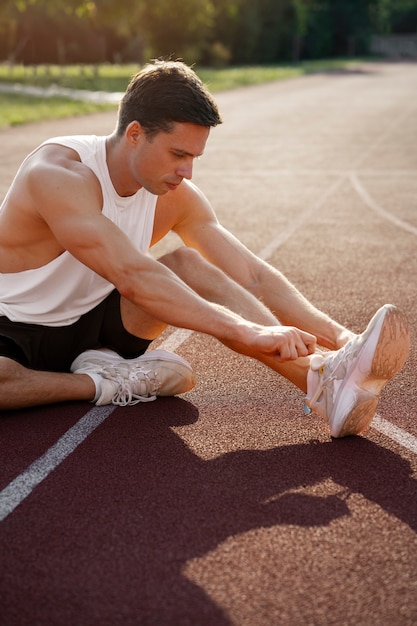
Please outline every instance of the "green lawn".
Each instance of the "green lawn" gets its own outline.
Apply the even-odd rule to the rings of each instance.
[[[99,105],[78,101],[73,101],[60,97],[46,98],[30,97],[18,94],[6,94],[0,93],[0,128],[32,122],[36,122],[51,119],[57,119],[76,116],[104,110],[115,109],[115,105]]]

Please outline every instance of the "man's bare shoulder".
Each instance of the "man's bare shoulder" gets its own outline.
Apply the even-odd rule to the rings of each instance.
[[[51,180],[50,175],[57,176],[62,175],[64,178],[66,175],[88,179],[92,177],[92,172],[90,168],[82,163],[78,154],[74,149],[58,144],[47,144],[41,146],[30,155],[23,164],[19,172],[18,178],[22,184],[25,181],[42,184]]]
[[[78,208],[86,211],[89,207],[94,211],[101,210],[102,199],[101,186],[94,172],[86,165],[82,163],[76,151],[70,148],[56,144],[48,144],[40,147],[31,154],[22,165],[13,183],[4,208],[7,212],[10,208],[14,212],[38,214],[48,221],[48,215],[52,211],[55,215],[58,210],[76,212]]]
[[[45,145],[34,151],[24,162],[14,180],[0,212],[0,272],[20,271],[37,267],[48,262],[62,252],[65,247],[57,239],[63,229],[68,230],[68,224],[75,224],[82,214],[100,214],[102,205],[101,189],[95,176],[89,168],[81,163],[76,152],[66,147],[55,145]]]

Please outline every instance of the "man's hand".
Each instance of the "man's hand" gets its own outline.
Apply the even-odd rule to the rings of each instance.
[[[273,357],[280,362],[284,362],[294,360],[314,353],[316,346],[316,338],[309,333],[300,330],[291,326],[275,326],[273,327],[265,327],[259,335],[254,345],[262,354]]]
[[[243,329],[242,341],[224,341],[225,345],[238,352],[254,358],[259,358],[260,354],[273,358],[278,362],[282,363],[294,360],[300,357],[304,357],[315,352],[317,342],[315,336],[291,326],[271,326],[249,325]]]

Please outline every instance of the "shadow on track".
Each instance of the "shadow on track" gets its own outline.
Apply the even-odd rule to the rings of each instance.
[[[199,411],[191,404],[179,398],[168,398],[133,409],[119,409],[54,472],[2,525],[0,548],[2,560],[0,612],[5,623],[17,626],[41,624],[77,624],[81,626],[163,626],[182,625],[229,626],[231,622],[221,608],[200,588],[184,576],[183,571],[188,561],[206,555],[227,539],[254,529],[289,524],[305,527],[323,526],[340,517],[349,515],[348,493],[359,493],[417,531],[417,481],[412,478],[409,463],[388,450],[360,437],[323,443],[315,442],[279,447],[265,451],[245,450],[228,453],[211,460],[204,460],[194,454],[171,427],[195,423]],[[328,479],[341,486],[340,494],[323,496],[301,492]]]

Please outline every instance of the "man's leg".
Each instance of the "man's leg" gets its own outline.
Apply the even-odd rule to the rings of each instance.
[[[0,357],[0,384],[2,392],[0,396],[0,411],[25,408],[68,401],[85,400],[101,405],[111,403],[122,406],[130,405],[154,399],[159,396],[170,396],[184,393],[194,387],[195,379],[190,364],[179,356],[162,350],[153,350],[133,359],[124,359],[110,349],[85,351],[75,360],[71,368],[73,373],[60,373],[31,370],[7,357]]]
[[[181,248],[159,259],[202,297],[214,303],[223,305],[249,321],[266,326],[276,326],[281,324],[275,316],[263,303],[217,268],[208,262],[197,252],[188,248]],[[280,363],[275,359],[260,354],[254,355],[254,357],[286,378],[300,388],[303,392],[307,392],[307,376],[309,369],[311,356],[284,363]],[[348,330],[339,327],[342,332],[349,336]]]
[[[241,285],[242,289],[234,294],[226,294],[220,283],[236,286],[236,282],[229,278],[228,283],[223,283],[226,278],[225,274],[207,261],[196,251],[190,248],[183,247],[159,260],[168,266],[195,290],[208,300],[217,301],[222,304],[225,298],[231,303],[230,308],[249,320],[253,309],[252,302],[247,310],[242,294],[251,295],[259,305],[259,300],[263,302],[267,308],[263,307],[263,311],[267,310],[274,312],[273,319],[287,326],[293,326],[303,331],[309,332],[315,336],[319,345],[331,350],[338,349],[354,335],[340,324],[318,309],[292,285],[286,277],[271,267],[271,273],[265,272],[267,280],[261,277],[262,283],[269,285],[270,295],[265,294],[265,302],[260,295],[256,277],[247,276],[245,280],[249,283]],[[269,301],[275,301],[272,306]]]
[[[331,434],[337,437],[363,432],[373,419],[381,392],[387,382],[401,369],[408,355],[410,339],[407,321],[401,311],[392,305],[385,305],[374,315],[367,328],[361,335],[356,335],[336,323],[333,327],[338,335],[333,338],[335,349],[327,353],[317,350],[315,354],[282,364],[272,358],[257,354],[253,356],[285,377],[307,394],[305,412],[315,411],[324,417],[329,423]],[[201,296],[228,307],[248,320],[268,326],[280,324],[274,315],[260,302],[248,292],[203,259],[197,253],[181,250],[176,254],[168,255],[161,260]]]
[[[162,395],[173,395],[187,391],[195,384],[191,366],[181,357],[162,351],[154,351],[127,361],[111,350],[86,350],[71,364],[71,373],[45,371],[49,366],[34,365],[35,369],[23,366],[17,361],[20,350],[9,346],[6,338],[2,344],[5,356],[0,356],[0,410],[16,409],[67,401],[80,400],[94,401],[98,404],[132,404]],[[78,334],[84,346],[83,336],[87,336],[94,344],[98,339],[94,332],[106,325],[107,339],[103,336],[104,346],[106,341],[123,343],[122,351],[128,348],[139,354],[148,343],[142,339],[154,339],[166,327],[135,308],[135,317],[139,330],[143,329],[145,336],[135,343],[134,338],[125,333],[120,318],[120,305],[113,306],[114,297],[108,297],[109,306],[102,302],[106,309],[105,318],[93,311],[84,316],[77,325],[76,333],[69,332],[69,341],[65,331],[57,336],[53,332],[51,337],[48,330],[42,328],[34,337],[33,351],[39,357],[39,346],[36,342],[40,334],[42,351],[41,363],[48,363],[47,359],[51,357],[48,346],[55,350],[56,345],[60,346],[58,353],[61,360],[59,364],[52,359],[51,369],[70,368],[65,363],[68,358],[68,346],[73,350]],[[24,332],[20,327],[15,336],[15,344],[19,345],[19,335]]]
[[[96,393],[94,381],[89,376],[77,376],[65,373],[54,373],[31,370],[11,359],[6,357],[0,357],[0,384],[1,388],[0,401],[0,410],[15,409],[74,400],[92,400]]]

